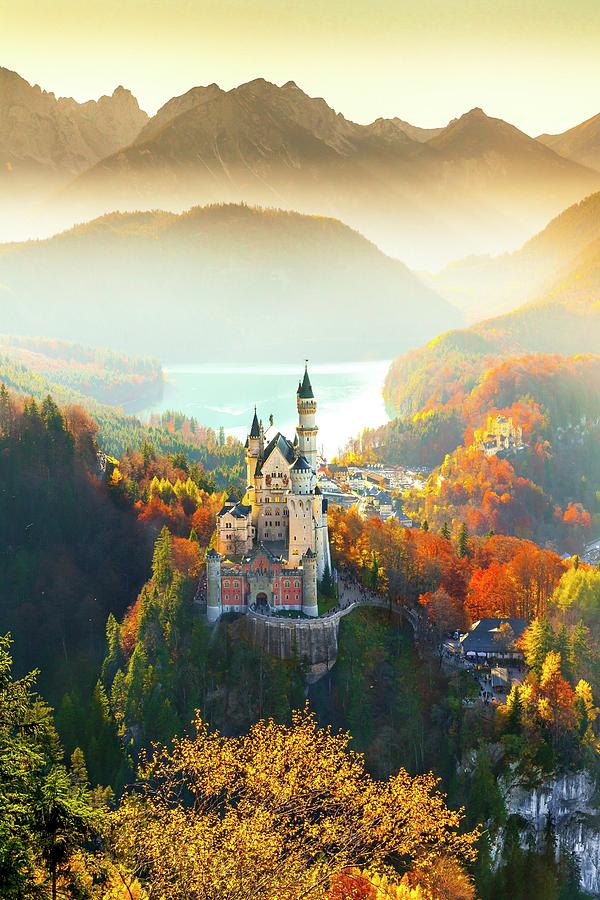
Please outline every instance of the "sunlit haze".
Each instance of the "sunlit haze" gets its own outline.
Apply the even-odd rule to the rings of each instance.
[[[259,76],[281,84],[292,78],[309,93],[322,97],[348,117],[364,124],[380,116],[399,116],[421,126],[440,126],[474,106],[482,106],[488,114],[506,119],[531,134],[561,131],[597,113],[597,96],[589,87],[600,84],[600,4],[594,0],[530,0],[526,3],[518,0],[424,0],[416,2],[329,0],[299,2],[228,0],[138,0],[124,4],[115,0],[79,2],[72,0],[22,0],[17,4],[3,0],[0,4],[0,63],[57,94],[83,100],[110,93],[119,82],[131,89],[150,114],[173,95],[184,93],[191,86],[216,82],[225,89]]]

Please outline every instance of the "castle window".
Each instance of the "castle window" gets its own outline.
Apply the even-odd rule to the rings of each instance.
[[[230,585],[230,581],[229,580],[225,580],[224,582],[224,586],[227,587],[231,586]]]
[[[289,580],[287,580],[284,582],[284,586],[287,588],[289,588],[290,584]]]

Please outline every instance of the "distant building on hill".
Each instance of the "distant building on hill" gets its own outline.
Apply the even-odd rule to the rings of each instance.
[[[295,397],[299,419],[293,443],[279,432],[267,443],[264,429],[255,412],[245,448],[247,487],[242,501],[226,503],[217,516],[217,548],[207,553],[207,612],[209,620],[214,621],[225,611],[246,612],[250,606],[266,612],[273,610],[297,610],[311,616],[317,616],[317,581],[331,565],[328,530],[327,501],[317,484],[317,405],[306,368]]]
[[[475,441],[487,456],[508,454],[522,452],[527,446],[523,441],[523,428],[514,424],[512,417],[498,416],[488,416],[485,428],[475,431]]]

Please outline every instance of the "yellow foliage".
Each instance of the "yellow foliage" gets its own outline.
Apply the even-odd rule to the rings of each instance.
[[[195,721],[195,737],[174,739],[172,749],[156,747],[154,756],[140,767],[138,790],[129,794],[115,815],[116,852],[132,871],[144,872],[144,886],[152,896],[181,900],[202,896],[203,900],[231,897],[240,900],[293,900],[326,898],[332,876],[353,867],[368,868],[372,876],[393,884],[399,877],[389,863],[393,858],[415,863],[426,876],[443,857],[455,860],[457,868],[474,859],[477,832],[459,833],[463,813],[450,810],[438,790],[438,780],[431,774],[411,778],[403,769],[385,782],[375,780],[365,771],[363,757],[349,750],[349,736],[319,729],[310,713],[294,713],[292,727],[260,720],[245,737],[231,738],[210,731],[199,717]]]

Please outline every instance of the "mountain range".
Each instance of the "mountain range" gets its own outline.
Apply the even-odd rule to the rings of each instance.
[[[398,261],[388,257],[358,233],[334,219],[236,205],[195,208],[182,215],[159,211],[108,215],[46,240],[0,245],[0,319],[4,332],[52,337],[141,354],[152,354],[167,362],[280,362],[309,355],[314,360],[384,359],[432,337],[441,328],[457,327],[462,321],[460,314]]]
[[[0,93],[0,158],[4,163],[4,183],[18,184],[20,172],[45,170],[53,192],[60,181],[61,188],[20,218],[13,213],[2,234],[39,236],[110,211],[163,208],[178,212],[197,204],[236,202],[297,209],[301,212],[333,216],[358,229],[385,250],[415,266],[428,267],[469,254],[515,247],[568,204],[600,188],[600,172],[566,157],[501,120],[487,116],[481,109],[473,109],[444,127],[423,130],[399,118],[379,119],[367,126],[351,122],[320,98],[310,97],[291,80],[279,87],[260,78],[226,91],[215,84],[195,88],[166,102],[150,120],[122,87],[110,97],[88,105],[57,99],[2,69],[2,78],[11,88]],[[104,144],[91,136],[106,128]],[[41,105],[44,109],[41,128],[36,110]]]
[[[387,407],[392,416],[414,413],[424,401],[433,402],[438,398],[440,382],[452,383],[455,378],[480,378],[491,361],[532,353],[561,354],[567,355],[597,353],[600,347],[600,192],[566,210],[515,254],[495,260],[480,261],[477,273],[482,309],[491,305],[485,293],[504,288],[513,303],[530,292],[530,299],[508,313],[481,321],[468,328],[443,334],[419,349],[398,357],[389,369],[384,391]],[[456,284],[461,280],[457,265]]]
[[[565,157],[590,167],[600,169],[600,114],[598,114],[560,134],[543,134],[538,136],[538,140]]]
[[[0,186],[4,192],[14,183],[17,189],[32,184],[38,187],[45,183],[52,185],[62,183],[134,140],[148,119],[131,93],[120,85],[111,96],[103,96],[97,101],[79,103],[70,98],[56,98],[54,94],[44,91],[38,86],[32,86],[15,72],[0,67]]]

